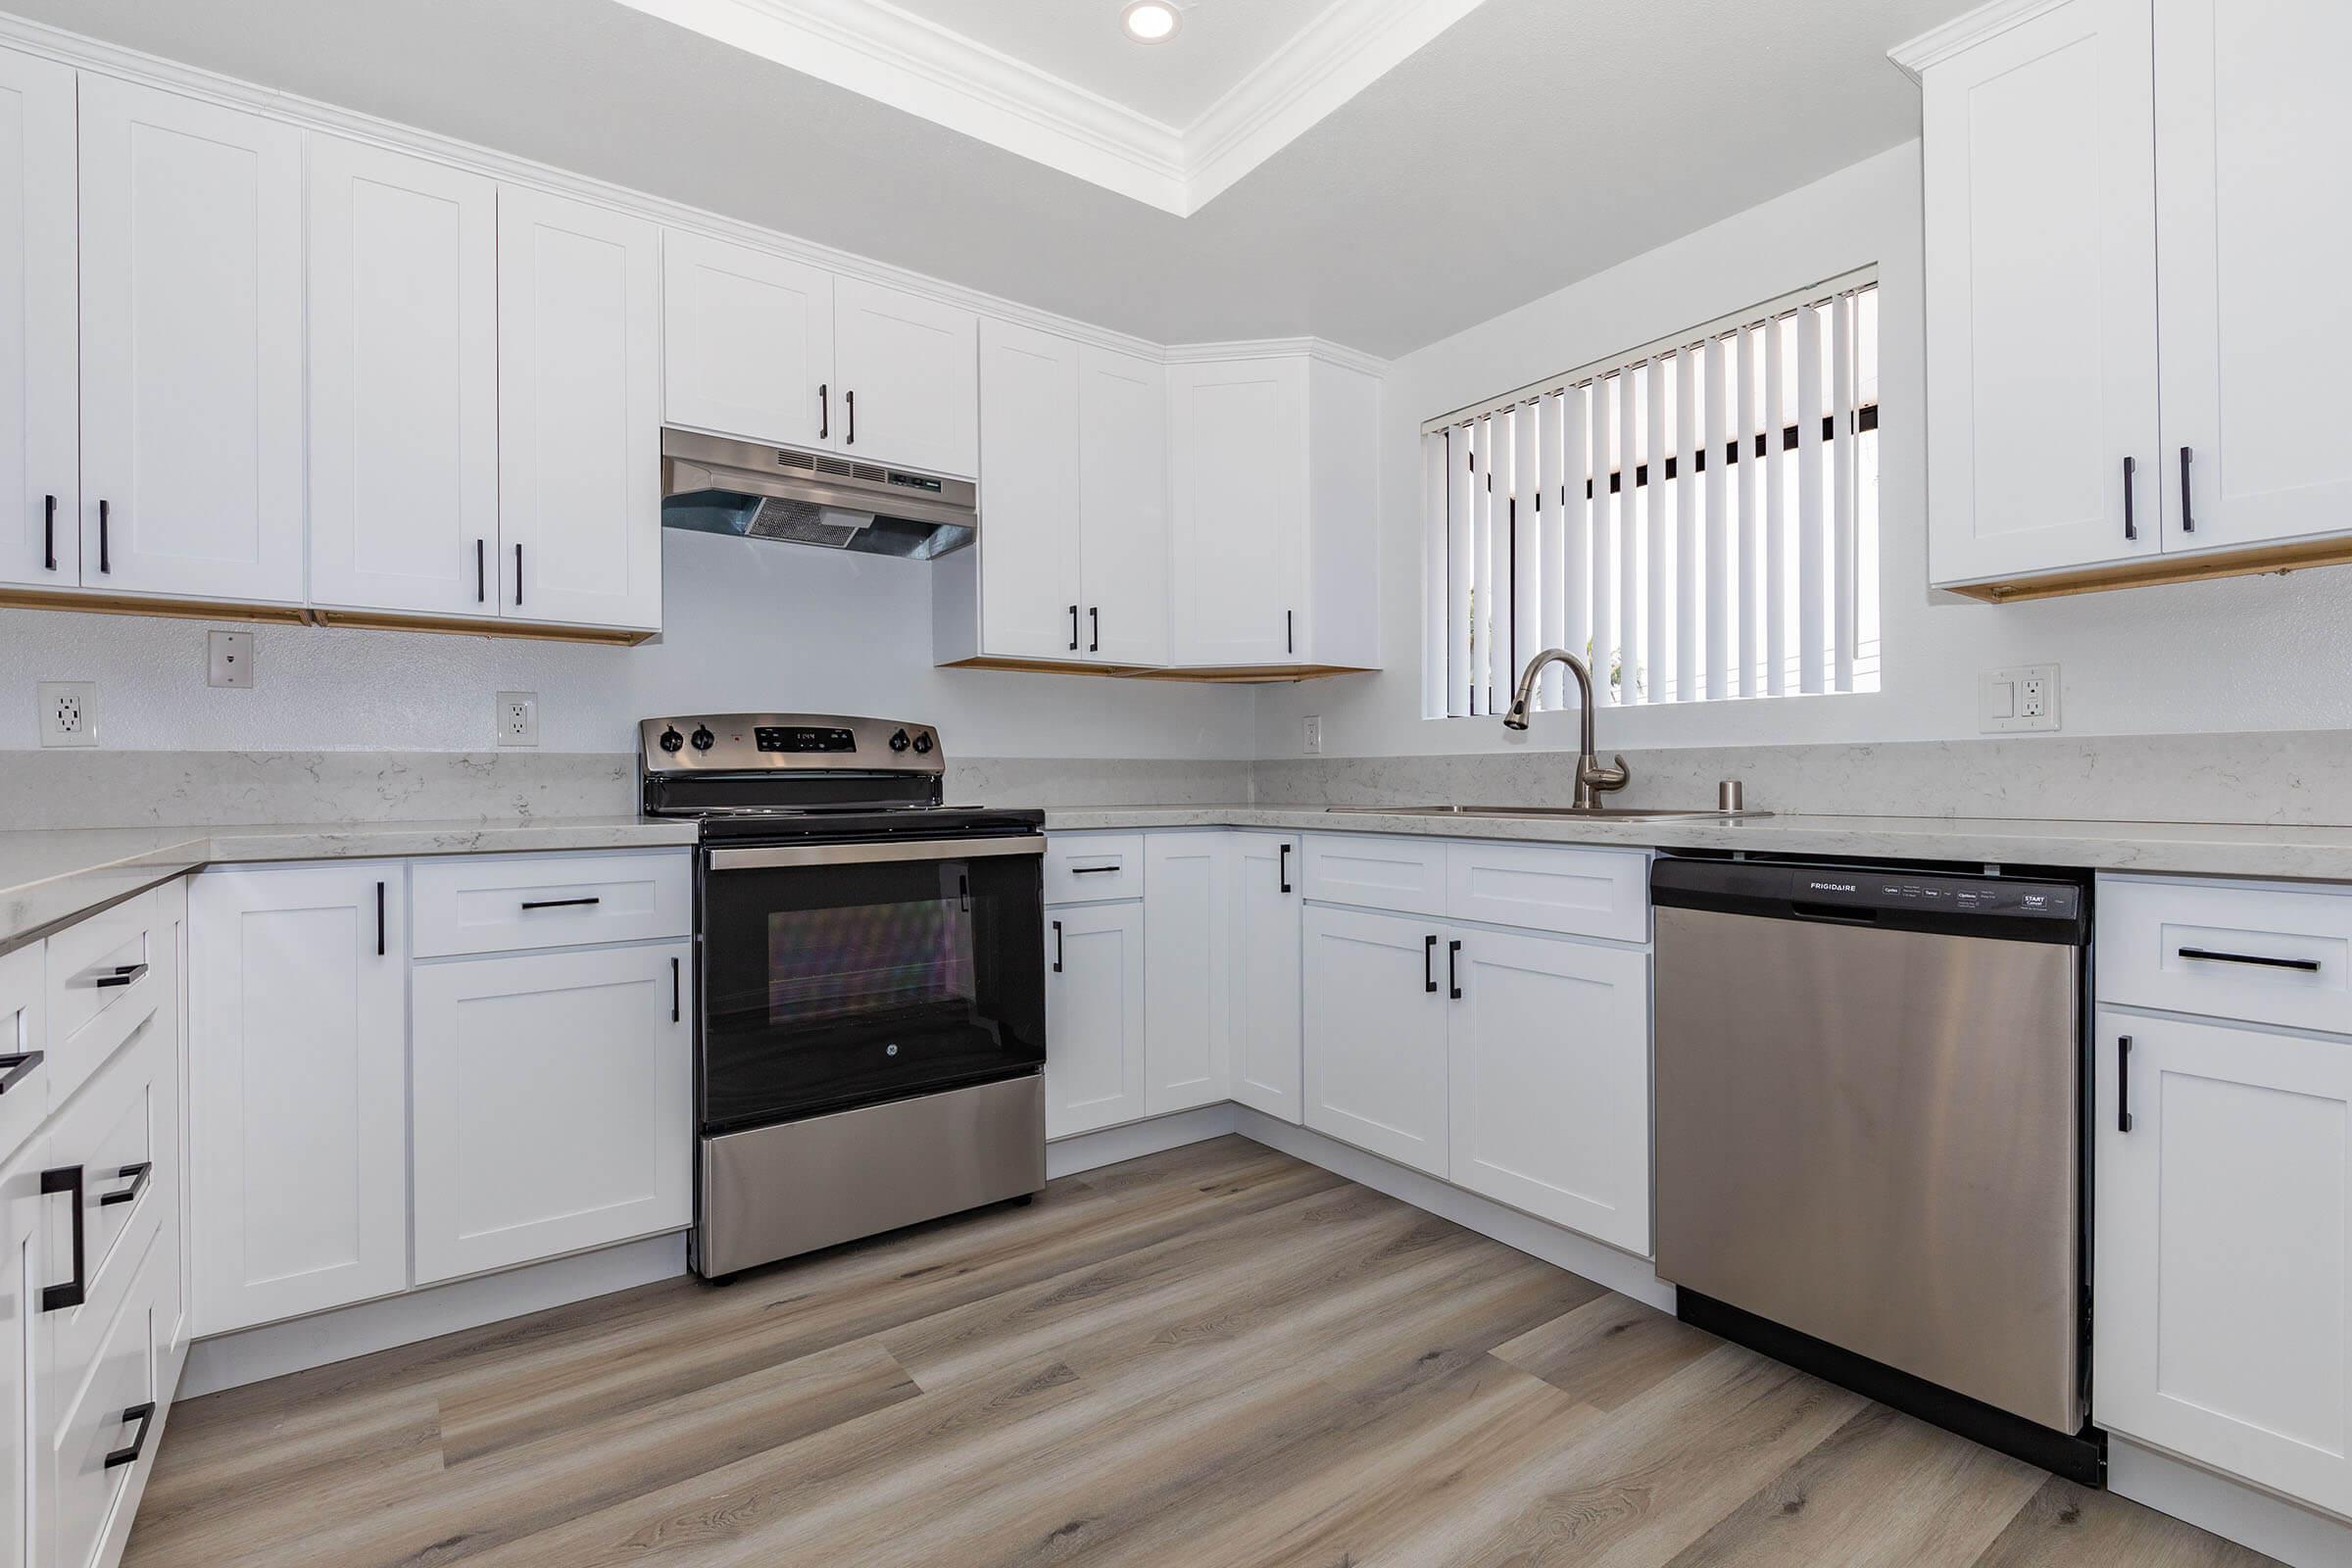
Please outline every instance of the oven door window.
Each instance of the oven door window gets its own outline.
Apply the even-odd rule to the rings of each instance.
[[[1042,911],[1039,861],[1030,856],[766,869],[710,870],[705,881],[703,1127],[714,1134],[825,1108],[838,1108],[1024,1071],[1044,1061]]]

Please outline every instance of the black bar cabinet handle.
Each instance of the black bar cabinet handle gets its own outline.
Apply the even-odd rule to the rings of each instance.
[[[1448,984],[1449,1000],[1460,1000],[1463,994],[1459,984],[1457,962],[1463,944],[1457,939],[1448,942]]]
[[[477,604],[486,603],[486,539],[477,537],[476,546],[477,592]]]
[[[2321,960],[2241,954],[2188,947],[2178,949],[2179,957],[2195,960],[2212,961],[2318,973],[2322,967]]]
[[[1286,654],[1295,655],[1295,612],[1286,610],[1285,615],[1286,621]]]
[[[1434,971],[1434,960],[1436,945],[1439,939],[1435,934],[1425,935],[1424,967],[1424,988],[1426,994],[1434,994],[1438,989]]]
[[[1293,846],[1286,840],[1279,845],[1279,891],[1285,895],[1294,891],[1290,878],[1289,861]]]
[[[118,966],[94,978],[91,983],[96,988],[115,988],[132,985],[145,976],[149,969],[149,964],[143,962]]]
[[[45,1052],[36,1051],[27,1053],[0,1054],[0,1096],[19,1085],[33,1071],[40,1067],[45,1059]]]
[[[99,502],[99,568],[102,574],[111,574],[110,535],[111,519],[111,502],[102,498]]]
[[[829,439],[829,383],[822,383],[819,388],[820,408],[820,421],[819,440]]]
[[[2129,1107],[2129,1075],[2131,1054],[2133,1048],[2133,1037],[2124,1036],[2118,1040],[2118,1131],[2127,1135],[2133,1130],[2134,1119]]]
[[[601,896],[587,896],[561,900],[523,901],[518,907],[524,910],[564,907],[596,906],[601,904]]]
[[[1090,652],[1100,652],[1100,629],[1099,607],[1090,607],[1088,613],[1090,621]]]
[[[682,965],[680,957],[673,956],[670,960],[672,971],[672,1019],[673,1023],[682,1021]]]
[[[2125,501],[2125,536],[2127,540],[2136,540],[2138,536],[2135,523],[2135,484],[2136,459],[2128,455],[2124,460]]]
[[[145,1401],[125,1408],[121,1419],[125,1423],[137,1422],[137,1430],[129,1446],[110,1451],[106,1456],[103,1467],[109,1469],[135,1463],[142,1455],[151,1430],[157,1407],[153,1401]]]
[[[845,400],[848,423],[846,444],[855,445],[857,429],[855,390],[845,391]]]
[[[1123,868],[1117,864],[1072,867],[1070,875],[1114,874]]]
[[[1070,618],[1070,632],[1069,651],[1077,651],[1079,647],[1079,606],[1073,604],[1067,608]]]
[[[59,569],[56,555],[56,520],[57,499],[55,495],[45,495],[44,521],[44,568],[53,572]]]
[[[44,1169],[41,1178],[41,1195],[70,1194],[72,1202],[72,1242],[73,1275],[67,1283],[42,1287],[41,1310],[45,1312],[82,1305],[86,1295],[84,1217],[84,1168],[79,1165]]]
[[[523,583],[523,545],[518,541],[514,547],[515,591],[514,603],[517,608],[522,607],[524,590]]]
[[[387,952],[386,929],[386,882],[379,880],[376,884],[376,914],[377,932],[376,956],[385,956]]]
[[[118,1179],[129,1179],[132,1185],[121,1191],[105,1195],[100,1200],[100,1207],[135,1202],[147,1187],[152,1173],[152,1162],[142,1161],[121,1167],[118,1173]]]
[[[1051,968],[1056,974],[1064,971],[1063,922],[1056,920],[1052,923],[1052,929],[1054,939],[1054,956]]]
[[[2195,528],[2192,482],[2193,449],[2185,445],[2180,448],[2180,470],[2182,529],[2184,533],[2193,533]]]

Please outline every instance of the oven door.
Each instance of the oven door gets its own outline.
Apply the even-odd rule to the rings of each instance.
[[[708,848],[703,855],[701,1127],[706,1136],[1036,1069],[1045,1060],[1041,836],[1027,834],[968,839]]]

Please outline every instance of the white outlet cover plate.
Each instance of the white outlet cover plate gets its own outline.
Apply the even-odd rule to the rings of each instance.
[[[252,632],[215,629],[208,634],[208,685],[218,688],[251,689],[255,684],[254,644]]]
[[[1304,755],[1312,756],[1320,755],[1322,748],[1322,721],[1320,715],[1307,715],[1303,721],[1302,746]]]
[[[39,743],[41,747],[93,747],[97,745],[97,719],[94,682],[83,681],[40,682],[37,687]]]
[[[502,747],[536,747],[539,743],[539,714],[537,694],[529,692],[502,692],[497,694],[495,711],[495,729],[498,745]]]
[[[1980,679],[1980,731],[1988,734],[2057,731],[2061,727],[2059,665],[2046,664],[2006,668],[1985,672]],[[2039,696],[2039,712],[2028,712],[2035,704],[2036,682]]]

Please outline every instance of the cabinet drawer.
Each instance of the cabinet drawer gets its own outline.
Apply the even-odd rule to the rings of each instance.
[[[46,1113],[50,1078],[46,1054],[44,948],[38,941],[0,956],[0,1162],[10,1157],[37,1128]]]
[[[58,1563],[77,1568],[91,1564],[132,1479],[151,1459],[155,1445],[155,1414],[143,1418],[159,1393],[153,1348],[154,1293],[143,1288],[132,1293],[84,1358],[53,1367],[53,1379],[73,1392],[57,1422],[42,1429],[49,1440],[42,1460],[55,1467],[49,1477]],[[109,1455],[135,1449],[136,1457],[109,1465]]]
[[[1443,917],[1446,901],[1446,845],[1440,841],[1346,834],[1312,834],[1304,839],[1303,896],[1312,901],[1356,906]]]
[[[691,857],[682,850],[612,855],[583,853],[522,858],[461,858],[417,862],[413,871],[415,956],[423,957],[686,937],[692,929]]]
[[[45,943],[49,1092],[50,1105],[62,1104],[156,1008],[169,966],[156,944],[156,895],[151,889],[53,935]]]
[[[2352,892],[2128,878],[2101,878],[2096,891],[2097,989],[2100,1002],[2352,1034]]]
[[[1446,913],[1450,918],[1634,943],[1646,942],[1649,932],[1646,852],[1513,844],[1454,843],[1446,849]]]
[[[1141,898],[1145,890],[1145,839],[1139,834],[1059,836],[1050,838],[1044,855],[1043,875],[1044,903],[1051,905],[1108,902]]]
[[[176,1190],[176,1174],[159,1167],[172,1147],[169,1035],[151,1019],[49,1126],[47,1167],[80,1173],[82,1300],[45,1312],[40,1320],[58,1366],[86,1365],[102,1335],[132,1292],[132,1282],[164,1218],[168,1192]],[[64,1286],[75,1278],[73,1195],[58,1192],[47,1199],[42,1286]]]

